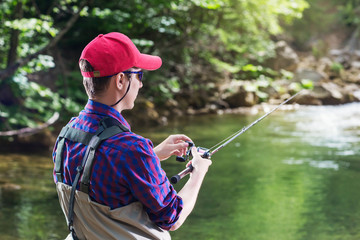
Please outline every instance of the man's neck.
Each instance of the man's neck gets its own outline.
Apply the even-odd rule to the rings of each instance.
[[[110,106],[115,103],[111,102],[112,101],[105,98],[93,98],[91,99],[90,100],[104,104],[108,106]],[[119,112],[120,113],[121,113],[123,109],[122,108],[122,104],[120,103],[114,106],[111,107],[113,108]]]

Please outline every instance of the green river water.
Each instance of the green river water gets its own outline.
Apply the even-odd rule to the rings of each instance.
[[[206,177],[194,210],[183,226],[178,230],[171,233],[173,239],[220,239],[267,240],[345,240],[360,239],[360,104],[349,104],[341,106],[317,107],[301,107],[296,110],[275,112],[218,152],[212,156],[213,163]],[[38,154],[8,154],[0,153],[0,240],[63,239],[67,234],[65,219],[59,205],[52,177],[52,167],[51,152]],[[191,137],[197,145],[208,148],[260,117],[263,113],[252,115],[218,115],[190,117],[179,120],[166,127],[147,130],[133,127],[133,131],[152,139],[155,145],[171,133],[184,133]],[[171,158],[162,164],[169,177],[183,169],[184,165]],[[185,181],[183,180],[174,187],[179,190]]]

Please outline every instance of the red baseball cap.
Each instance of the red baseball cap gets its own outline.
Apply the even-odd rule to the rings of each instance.
[[[147,70],[155,70],[161,67],[162,61],[160,57],[140,53],[134,44],[126,35],[116,32],[112,32],[107,34],[100,34],[87,45],[83,50],[79,60],[84,59],[88,61],[95,70],[92,72],[85,72],[81,71],[82,77],[101,77],[110,76],[126,70],[132,67],[135,67]]]

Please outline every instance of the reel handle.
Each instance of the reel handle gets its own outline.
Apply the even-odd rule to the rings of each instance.
[[[176,156],[176,161],[180,162],[184,162],[187,160],[185,158],[180,156]]]
[[[189,148],[186,153],[184,157],[180,156],[178,156],[176,157],[176,161],[181,162],[186,162],[191,154],[191,147],[195,146],[193,145],[195,144],[189,141],[184,141],[189,144],[188,145]]]

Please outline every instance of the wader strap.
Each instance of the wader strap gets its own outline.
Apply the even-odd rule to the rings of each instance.
[[[69,130],[69,126],[64,126],[66,127],[63,127],[59,135],[59,140],[56,152],[55,163],[55,171],[58,183],[59,182],[63,182],[62,173],[62,171],[61,171],[63,167],[62,160],[63,151],[64,143],[64,137],[68,130]]]
[[[75,129],[67,125],[67,126],[63,127],[59,135],[59,139],[57,148],[56,152],[55,163],[55,171],[58,182],[63,182],[62,172],[63,166],[63,152],[65,138],[72,141],[81,143],[85,145],[88,145],[91,139],[91,138],[95,135],[78,129]],[[113,120],[117,121],[116,119]]]
[[[72,186],[70,197],[69,206],[69,213],[68,211],[69,221],[68,226],[69,230],[71,233],[74,240],[78,240],[78,238],[75,232],[73,225],[73,217],[74,209],[75,193],[76,187],[79,180],[80,175],[82,171],[82,167],[80,166],[78,166],[76,170],[77,170],[77,173],[73,183]]]
[[[111,137],[119,133],[123,132],[123,129],[122,129],[117,126],[114,126],[107,128],[97,136],[96,137],[94,136],[90,142],[89,145],[88,149],[90,149],[89,152],[84,169],[84,172],[81,178],[80,185],[80,191],[81,191],[88,194],[89,192],[89,187],[91,172],[93,165],[95,157],[95,151],[102,141]]]
[[[123,132],[129,132],[129,129],[123,125],[117,120],[116,119],[111,117],[108,117],[103,119],[102,118],[101,123],[104,128],[109,128],[113,126],[115,126],[119,127],[122,131]]]
[[[128,129],[115,119],[107,117],[100,121],[98,130],[95,134],[91,134],[92,136],[87,144],[88,146],[81,164],[77,168],[77,173],[72,185],[69,203],[68,222],[69,220],[68,226],[69,230],[72,234],[73,238],[76,240],[78,239],[75,233],[73,226],[74,209],[75,195],[77,184],[82,173],[83,173],[80,183],[80,190],[83,192],[88,194],[89,190],[89,185],[92,166],[95,158],[95,151],[102,141],[107,139],[119,133],[129,131]],[[69,130],[72,131],[73,129]]]

